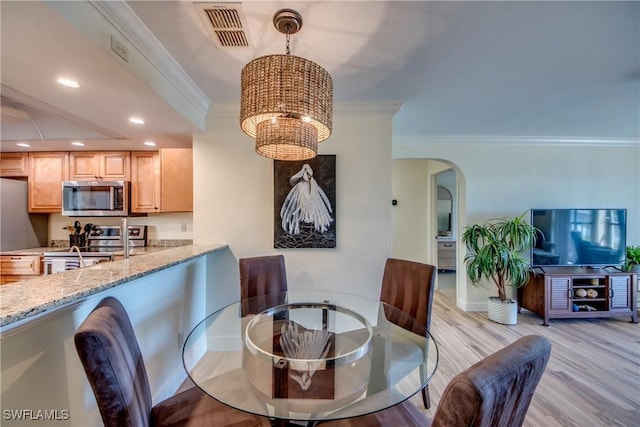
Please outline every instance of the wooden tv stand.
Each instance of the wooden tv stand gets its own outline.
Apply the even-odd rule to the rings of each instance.
[[[633,323],[638,323],[637,308],[637,278],[634,273],[626,272],[613,267],[598,268],[576,267],[545,267],[533,269],[537,274],[532,275],[528,284],[517,289],[518,311],[522,308],[533,312],[543,317],[543,325],[549,326],[549,319],[558,318],[594,318],[624,316],[630,316]]]

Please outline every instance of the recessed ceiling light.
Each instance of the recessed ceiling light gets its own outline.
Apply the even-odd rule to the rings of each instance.
[[[26,143],[18,143],[15,145],[22,147],[30,147],[30,145]]]
[[[62,78],[60,78],[56,81],[61,85],[71,88],[79,88],[79,86],[78,82],[75,81],[70,79]]]
[[[71,145],[78,146],[85,146],[85,144],[79,141],[75,141],[71,143]]]
[[[139,117],[132,117],[128,119],[131,123],[138,124],[145,124],[144,119],[143,119]]]
[[[151,146],[156,146],[155,142],[150,141],[146,141],[145,143],[144,141],[144,145]]]

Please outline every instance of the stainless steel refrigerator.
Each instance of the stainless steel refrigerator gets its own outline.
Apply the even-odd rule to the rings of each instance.
[[[27,182],[13,179],[0,178],[0,251],[6,251],[35,248],[47,246],[48,230],[48,214],[28,214]]]

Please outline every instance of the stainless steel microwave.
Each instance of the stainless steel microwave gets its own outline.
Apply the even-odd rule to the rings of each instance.
[[[69,216],[127,216],[129,213],[129,181],[63,181],[62,186],[62,196],[63,200],[62,215]]]

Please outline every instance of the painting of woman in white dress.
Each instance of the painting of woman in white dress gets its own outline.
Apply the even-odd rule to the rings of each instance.
[[[274,208],[274,248],[335,248],[335,155],[320,155],[312,159],[298,162],[280,161],[274,161],[274,189],[275,193]]]

